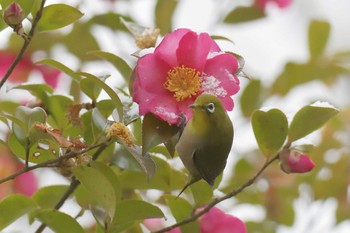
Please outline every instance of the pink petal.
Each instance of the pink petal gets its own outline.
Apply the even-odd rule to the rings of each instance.
[[[209,212],[203,215],[200,219],[200,225],[201,233],[209,233],[213,232],[218,233],[245,233],[247,232],[245,224],[239,219],[231,215],[225,213],[219,209],[215,207],[213,207]]]
[[[195,68],[197,71],[202,72],[207,59],[207,57],[213,46],[214,40],[206,33],[202,33],[198,35],[194,32],[187,32],[182,38],[179,44],[179,47],[176,53],[178,60],[178,65],[184,65],[188,67]]]
[[[35,176],[34,173],[30,172],[27,172],[19,176],[14,179],[14,186],[16,193],[19,193],[28,196],[32,196],[36,191],[38,187],[37,186],[37,181]]]
[[[153,232],[154,231],[158,231],[165,227],[165,221],[163,219],[157,218],[154,218],[150,219],[146,219],[144,220],[144,224],[149,230]],[[181,233],[181,231],[178,227],[168,231],[166,232],[168,233]]]
[[[168,92],[163,86],[165,82],[167,77],[167,73],[171,68],[167,63],[160,59],[159,59],[157,55],[153,54],[147,54],[138,60],[136,68],[136,76],[134,86],[134,90],[141,88],[146,89],[146,90],[155,94],[162,94]]]
[[[315,163],[306,155],[300,153],[300,152],[288,150],[285,150],[280,153],[280,166],[283,171],[287,173],[305,173],[310,171],[315,167]]]
[[[154,53],[155,55],[164,61],[172,67],[178,66],[176,53],[175,51],[178,49],[180,40],[187,33],[192,31],[188,29],[180,28],[182,29],[178,29],[171,33],[165,35],[162,41],[155,50]]]
[[[36,66],[36,69],[42,73],[44,79],[46,84],[50,85],[53,88],[57,88],[58,78],[61,73],[61,71],[57,69],[52,68],[47,66],[45,66],[39,65],[41,66]]]

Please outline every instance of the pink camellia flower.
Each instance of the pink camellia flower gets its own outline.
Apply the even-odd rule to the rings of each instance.
[[[38,187],[37,182],[36,176],[32,172],[28,172],[18,176],[14,179],[1,184],[0,185],[0,199],[1,199],[10,194],[15,193],[24,194],[22,195],[30,196],[35,193]],[[8,176],[23,168],[23,164],[20,163],[9,151],[9,150],[1,146],[0,147],[0,179]]]
[[[231,215],[225,213],[217,207],[213,207],[206,213],[201,217],[199,221],[200,223],[200,233],[213,233],[211,232],[220,233],[246,233],[247,231],[245,224],[239,219]]]
[[[287,7],[291,4],[292,0],[255,0],[254,5],[263,10],[265,10],[268,4],[273,3],[277,5],[278,7],[282,9]]]
[[[166,35],[155,51],[140,58],[135,69],[135,79],[133,91],[133,100],[139,104],[139,110],[140,116],[150,112],[159,118],[171,124],[175,124],[180,121],[179,116],[182,112],[188,121],[192,116],[192,111],[188,106],[194,102],[197,96],[203,93],[208,93],[217,96],[222,102],[226,110],[232,110],[234,106],[231,96],[235,94],[239,91],[239,81],[236,75],[238,68],[238,60],[231,54],[223,52],[212,38],[206,33],[202,33],[198,34],[188,29],[178,29],[171,33]]]
[[[247,233],[246,225],[239,219],[231,215],[225,213],[217,207],[212,207],[209,211],[199,218],[200,233]],[[154,219],[145,219],[144,224],[150,231],[157,231],[165,227],[165,220],[158,218]],[[166,233],[181,233],[181,229],[177,227]],[[199,211],[200,209],[196,210]]]
[[[296,151],[286,150],[285,150],[281,152],[280,157],[280,166],[283,171],[289,174],[290,173],[305,173],[310,171],[315,167],[315,163],[306,155]]]
[[[58,78],[61,73],[59,70],[46,66],[38,65],[34,64],[31,60],[29,56],[24,56],[21,60],[17,65],[11,75],[9,81],[13,83],[19,83],[27,81],[29,74],[33,71],[38,71],[42,75],[45,82],[53,88],[57,87]],[[9,51],[0,51],[0,80],[4,76],[14,60],[15,61],[16,53]]]

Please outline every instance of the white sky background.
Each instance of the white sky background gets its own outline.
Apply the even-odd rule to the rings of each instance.
[[[251,2],[246,0],[180,0],[175,15],[175,23],[174,28],[185,27],[199,32],[204,30],[210,34],[227,36],[236,43],[219,42],[222,49],[239,53],[246,59],[246,65],[244,71],[250,76],[261,79],[264,85],[270,85],[275,77],[280,73],[287,61],[297,61],[302,62],[308,60],[307,37],[308,22],[313,19],[322,19],[331,23],[331,38],[327,48],[327,53],[332,54],[337,51],[344,50],[350,50],[350,0],[331,1],[327,0],[294,0],[290,7],[282,10],[272,5],[268,9],[266,18],[255,22],[233,25],[216,24],[219,18],[225,16],[218,13],[232,9],[235,3],[242,4]],[[350,233],[350,221],[335,228],[334,212],[337,204],[332,198],[324,202],[313,202],[307,192],[302,192],[301,197],[295,202],[296,212],[296,219],[293,228],[283,227],[279,228],[277,233]],[[296,89],[283,98],[277,98],[269,99],[264,107],[276,107],[291,115],[301,107],[313,100],[327,100],[339,108],[349,105],[350,98],[348,88],[350,84],[348,80],[341,80],[330,90],[318,82],[313,82]],[[235,154],[241,154],[257,146],[252,131],[239,114],[238,98],[234,96],[236,107],[231,114],[235,127],[235,136],[234,147],[229,164],[233,162]],[[133,7],[128,9],[129,4],[121,1],[116,6],[118,12],[129,12],[141,24],[145,26],[154,26],[153,8],[155,4],[155,0],[135,0],[130,1]],[[122,42],[123,47],[119,42],[125,37],[102,28],[96,27],[95,31],[103,50],[125,56],[137,50],[129,41]],[[111,10],[106,1],[98,0],[86,0],[81,9],[87,18],[92,12],[99,13]],[[40,180],[43,185],[49,185],[53,179],[59,183],[66,183],[66,181],[49,172],[40,173]],[[86,70],[95,73],[110,73],[113,68],[104,63],[97,66],[87,66]],[[57,59],[74,69],[75,60],[57,48]],[[253,219],[251,211],[245,211],[245,206],[243,205],[229,211],[244,219]],[[316,213],[320,213],[318,228],[309,229],[310,220]],[[0,33],[0,46],[6,43],[6,35],[10,34],[11,30],[6,30]],[[59,1],[48,0],[49,4],[56,2],[65,2],[73,5],[80,1],[73,0]],[[3,233],[11,232],[15,229],[24,229],[15,224]],[[257,209],[253,215],[261,216],[264,212]],[[80,209],[71,208],[66,206],[67,210],[76,213]],[[247,84],[249,80],[241,79],[243,87]],[[317,142],[317,136],[310,137],[311,142]],[[32,227],[25,230],[32,231],[37,227]],[[63,91],[64,85],[60,84]],[[219,207],[225,208],[225,204]],[[20,221],[21,224],[26,221]]]

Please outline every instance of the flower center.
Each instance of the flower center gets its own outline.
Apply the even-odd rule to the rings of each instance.
[[[168,90],[174,93],[174,97],[175,97],[177,101],[182,101],[185,99],[190,98],[195,95],[197,94],[201,87],[201,84],[202,80],[200,76],[200,72],[196,71],[196,69],[187,67],[183,65],[182,66],[178,66],[168,71],[168,76],[166,82],[164,83],[164,87]]]

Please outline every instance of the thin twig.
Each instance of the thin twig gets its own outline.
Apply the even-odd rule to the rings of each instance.
[[[61,207],[69,197],[75,190],[79,185],[80,183],[80,181],[78,180],[73,176],[70,186],[63,195],[55,206],[54,209],[59,210]],[[109,139],[106,143],[101,144],[96,152],[92,155],[92,159],[95,160],[96,160],[103,151],[109,144],[108,145],[108,141],[110,142],[110,140]],[[46,228],[46,224],[41,224],[37,230],[36,229],[35,233],[40,233]]]
[[[109,138],[108,140],[102,142],[88,147],[84,149],[71,151],[65,155],[57,158],[45,161],[45,162],[34,165],[33,166],[25,167],[23,169],[16,172],[4,178],[0,179],[0,184],[8,181],[13,179],[22,174],[35,169],[49,167],[55,167],[60,166],[61,163],[65,160],[72,158],[96,148],[101,147],[106,147],[110,142]]]
[[[31,29],[26,40],[25,39],[22,47],[16,57],[14,61],[9,68],[6,73],[4,77],[0,81],[0,90],[2,87],[8,79],[17,65],[23,57],[24,54],[30,43],[32,38],[33,38],[35,29],[42,15],[43,10],[46,0],[42,0],[40,7],[33,21]]]
[[[255,175],[254,177],[253,177],[245,183],[238,188],[233,190],[224,196],[220,198],[215,199],[211,202],[204,208],[192,215],[187,218],[172,225],[162,229],[158,231],[152,232],[155,233],[161,233],[169,231],[175,228],[192,222],[196,220],[201,216],[206,213],[213,207],[219,203],[225,200],[235,196],[254,183],[257,179],[267,167],[280,157],[278,153],[277,155],[269,160],[268,159],[265,163]]]

